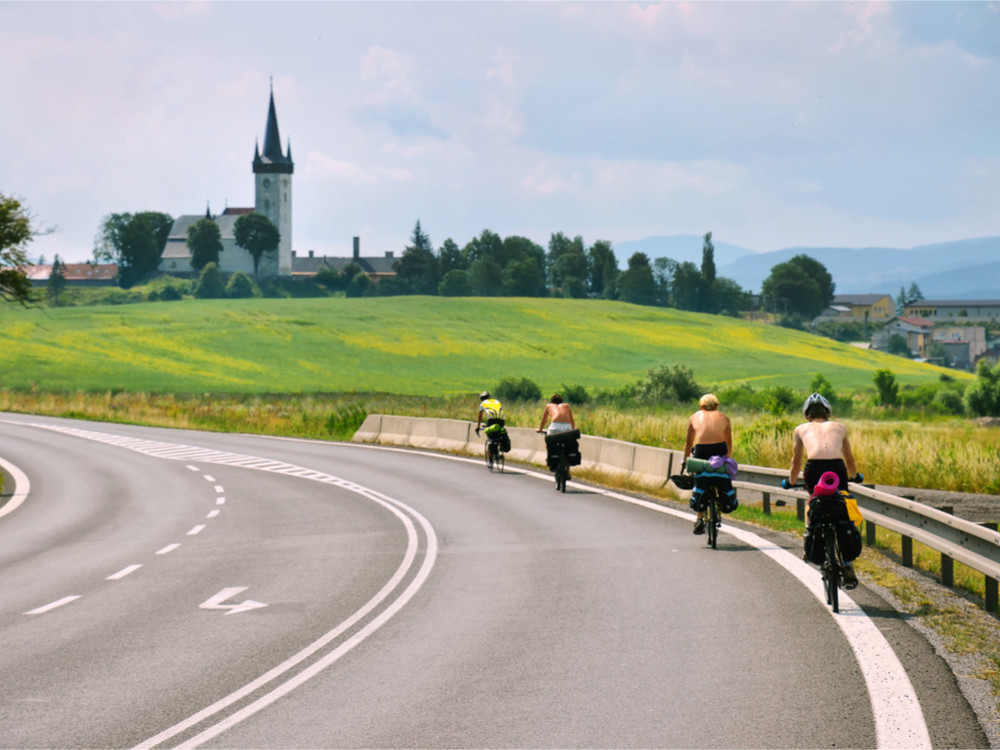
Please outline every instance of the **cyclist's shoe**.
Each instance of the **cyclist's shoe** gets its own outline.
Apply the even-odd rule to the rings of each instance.
[[[703,519],[698,519],[695,524],[693,531],[694,535],[700,535],[705,533],[705,523]]]
[[[859,582],[852,565],[846,562],[843,567],[844,587],[847,590],[852,590],[858,587]]]

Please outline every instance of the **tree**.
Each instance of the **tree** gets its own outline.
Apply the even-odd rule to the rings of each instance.
[[[711,240],[712,232],[704,234],[701,270],[702,280],[702,288],[699,302],[701,311],[711,313],[716,313],[718,309],[716,306],[715,291],[717,276],[714,258],[714,246]]]
[[[916,282],[912,282],[908,290],[906,290],[901,286],[895,301],[897,315],[902,314],[905,307],[925,298]]]
[[[835,285],[829,273],[822,264],[806,255],[797,255],[788,261],[777,265],[771,269],[771,273],[762,285],[762,295],[765,308],[790,314],[798,314],[811,319],[817,316],[831,304],[834,294]]]
[[[618,262],[610,242],[606,240],[598,240],[590,248],[587,253],[587,257],[589,269],[589,292],[595,297],[606,297],[614,280],[620,273]]]
[[[549,270],[549,279],[552,286],[557,288],[562,286],[565,278],[571,276],[580,279],[588,279],[590,275],[582,237],[578,236],[571,241],[561,232],[550,235],[549,249],[547,259]]]
[[[48,282],[48,294],[57,306],[59,303],[59,297],[65,289],[67,285],[64,269],[64,265],[58,255],[56,255],[53,263],[52,268]]]
[[[537,297],[547,295],[544,272],[538,259],[534,257],[524,257],[523,259],[511,261],[502,272],[503,296]]]
[[[964,396],[965,405],[970,415],[1000,417],[1000,363],[993,366],[985,359],[981,359],[977,366],[977,380],[966,388]]]
[[[491,257],[484,257],[472,263],[468,271],[468,276],[470,291],[473,296],[483,296],[488,297],[501,295],[503,289],[502,270],[497,262]]]
[[[888,341],[887,348],[888,353],[899,356],[910,358],[912,354],[906,339],[903,335],[897,333],[891,335]]]
[[[641,252],[636,252],[628,259],[628,269],[622,273],[619,291],[621,300],[635,304],[646,305],[652,305],[656,303],[656,285],[648,256]]]
[[[467,269],[471,269],[475,262],[488,259],[502,269],[501,261],[503,253],[503,243],[499,235],[485,228],[478,237],[472,239],[463,249],[462,253]]]
[[[463,296],[469,296],[471,292],[469,281],[469,275],[467,271],[457,268],[453,268],[444,274],[438,288],[438,293],[442,296],[456,297]]]
[[[195,284],[193,291],[193,297],[200,299],[214,299],[225,298],[226,294],[226,288],[219,268],[216,263],[208,263],[202,270]]]
[[[104,220],[98,234],[94,251],[95,259],[118,263],[118,283],[121,288],[128,289],[150,274],[156,271],[173,222],[168,214],[157,212],[141,212],[136,214],[124,213],[109,214]]]
[[[206,217],[189,226],[187,232],[187,245],[191,252],[191,267],[200,272],[210,262],[218,265],[223,248],[221,240],[221,233],[217,224],[214,220]]]
[[[442,278],[449,272],[456,269],[467,270],[467,264],[461,250],[453,240],[450,238],[443,243],[438,252],[438,263]]]
[[[416,294],[436,294],[441,275],[438,260],[434,254],[433,249],[429,236],[422,231],[420,221],[417,220],[411,236],[411,244],[405,248],[402,257],[392,265],[398,277],[404,281],[409,291]]]
[[[884,406],[895,406],[898,402],[898,385],[894,375],[889,369],[879,369],[874,374],[873,379],[877,392],[877,404]]]
[[[261,257],[266,253],[276,251],[280,242],[280,233],[271,221],[262,213],[253,212],[239,216],[234,223],[234,236],[236,244],[250,253],[253,259],[255,276],[259,276],[259,265]]]
[[[659,257],[653,260],[653,274],[657,289],[657,296],[661,303],[669,306],[671,298],[671,292],[673,285],[674,277],[679,264],[673,259],[666,257]]]
[[[9,301],[16,301],[26,305],[32,301],[32,288],[24,269],[28,264],[25,246],[36,236],[31,224],[31,217],[18,199],[0,193],[0,298]]]
[[[671,291],[671,296],[673,304],[677,309],[691,311],[697,310],[700,303],[701,288],[703,277],[696,265],[690,261],[685,261],[676,266],[673,275],[673,281]]]

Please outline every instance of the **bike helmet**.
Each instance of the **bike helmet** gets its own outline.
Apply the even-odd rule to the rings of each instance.
[[[480,401],[485,400],[490,398],[491,397],[489,392],[487,391],[483,391],[480,395]]]
[[[827,418],[832,413],[832,409],[830,403],[825,397],[818,393],[812,393],[805,401],[802,409],[804,417],[809,418],[811,411],[815,411],[819,408],[825,410]]]

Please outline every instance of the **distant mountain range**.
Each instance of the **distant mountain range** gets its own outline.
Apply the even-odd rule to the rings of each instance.
[[[774,266],[800,254],[808,255],[823,264],[834,278],[837,294],[886,294],[895,297],[901,289],[916,283],[926,299],[1000,299],[1000,237],[988,237],[920,246],[908,249],[880,248],[794,247],[766,253],[757,253],[739,246],[713,241],[717,275],[733,279],[745,289],[757,293]],[[636,252],[643,252],[652,260],[658,257],[668,257],[680,262],[689,261],[701,266],[703,237],[694,235],[658,236],[615,244],[614,249],[621,268],[626,267],[628,258]]]

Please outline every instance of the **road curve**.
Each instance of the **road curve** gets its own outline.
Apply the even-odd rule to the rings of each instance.
[[[818,573],[775,542],[729,523],[716,552],[692,535],[686,514],[629,497],[572,484],[566,494],[555,493],[548,477],[521,468],[491,475],[480,462],[405,450],[0,415],[0,457],[23,473],[32,488],[16,510],[0,518],[0,667],[11,685],[0,720],[2,744],[20,747],[872,747],[987,746],[973,714],[938,659],[865,591],[837,617],[817,599]]]

